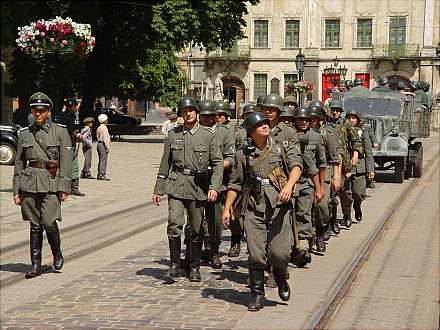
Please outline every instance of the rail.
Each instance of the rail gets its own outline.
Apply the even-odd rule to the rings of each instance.
[[[404,44],[400,45],[390,44],[383,44],[381,45],[374,45],[372,48],[372,58],[398,58],[405,57],[403,58],[414,57],[420,57],[420,48],[419,44]]]

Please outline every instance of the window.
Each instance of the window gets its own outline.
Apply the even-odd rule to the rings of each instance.
[[[394,45],[404,45],[406,42],[406,17],[402,16],[393,16],[395,17],[390,17],[389,39],[389,44]]]
[[[371,47],[372,43],[372,19],[358,19],[357,30],[357,47]]]
[[[260,96],[265,95],[267,95],[267,75],[265,74],[254,74],[254,99],[256,99]]]
[[[288,48],[298,48],[299,46],[299,27],[300,21],[298,20],[286,20],[285,41],[285,47]]]
[[[267,48],[268,46],[268,20],[255,20],[254,23],[254,47],[259,48]]]
[[[293,83],[298,80],[298,75],[296,74],[285,74],[284,77],[284,82],[285,96],[289,95],[293,95],[294,94],[293,92],[288,90],[286,87],[288,83]]]
[[[328,19],[326,20],[325,21],[325,47],[339,47],[340,37],[340,20],[338,19]]]

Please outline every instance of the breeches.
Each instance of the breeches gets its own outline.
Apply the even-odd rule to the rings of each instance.
[[[307,188],[299,191],[299,195],[296,199],[295,204],[295,209],[296,221],[298,232],[298,238],[301,240],[307,239],[311,239],[313,235],[312,220],[312,210],[314,199],[313,192],[313,188]]]
[[[203,219],[205,203],[204,201],[197,201],[185,199],[181,199],[168,195],[168,207],[169,213],[167,231],[168,238],[171,240],[176,239],[180,239],[185,221],[184,212],[186,209],[188,221],[190,228],[189,232],[191,241],[200,242],[202,236],[204,231],[203,226]]]
[[[342,209],[344,215],[350,215],[353,202],[359,206],[366,197],[366,179],[365,174],[353,174],[348,178],[344,178],[341,184],[341,188],[340,197]]]
[[[30,221],[30,226],[35,229],[43,227],[46,233],[51,233],[58,229],[56,221],[57,220],[61,221],[61,203],[56,193],[31,193],[23,192],[23,201],[21,205],[22,216],[24,221]]]

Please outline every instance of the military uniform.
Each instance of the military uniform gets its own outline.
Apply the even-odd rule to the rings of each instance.
[[[169,132],[165,141],[164,150],[153,194],[160,195],[167,194],[169,213],[167,232],[170,246],[170,257],[172,265],[179,267],[180,261],[181,239],[182,229],[185,221],[184,212],[186,210],[191,228],[190,233],[190,270],[198,273],[196,277],[200,280],[199,268],[200,264],[200,248],[203,232],[203,216],[208,190],[220,191],[223,174],[223,159],[218,145],[215,140],[215,134],[197,123],[191,129],[187,129],[185,125],[176,128]],[[198,110],[194,99],[185,97],[180,101],[190,105]],[[211,166],[212,174],[210,178],[208,166]]]
[[[45,231],[54,257],[54,266],[58,271],[62,267],[63,259],[60,247],[60,235],[56,220],[61,221],[61,205],[58,193],[63,192],[68,194],[70,190],[72,165],[71,144],[67,129],[63,126],[47,120],[44,125],[40,126],[36,123],[21,130],[18,142],[13,181],[13,193],[22,197],[21,209],[23,220],[30,221],[30,242],[31,258],[33,267],[29,277],[38,276],[41,272],[43,230]],[[40,104],[49,104],[48,108],[52,107],[50,99],[44,93],[34,93],[29,100],[31,108],[36,107]],[[50,173],[47,167],[51,165]]]

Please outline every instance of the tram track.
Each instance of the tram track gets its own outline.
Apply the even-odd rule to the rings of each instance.
[[[378,223],[373,232],[359,250],[356,255],[348,265],[342,271],[338,279],[329,291],[328,296],[317,310],[309,319],[307,329],[328,329],[329,324],[333,316],[344,302],[344,298],[349,294],[352,289],[356,279],[371,255],[376,245],[384,236],[393,222],[396,214],[407,199],[410,193],[424,181],[428,173],[433,166],[438,166],[440,153],[438,151],[432,158],[430,162],[424,167],[425,176],[420,179],[413,180],[404,190],[394,202],[380,222]]]

